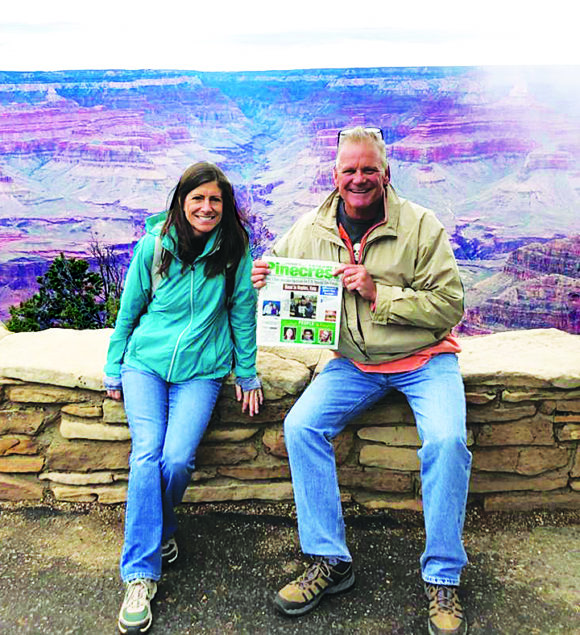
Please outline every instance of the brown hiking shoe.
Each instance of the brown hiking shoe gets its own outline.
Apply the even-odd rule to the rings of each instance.
[[[297,616],[305,614],[316,607],[325,594],[334,594],[349,590],[353,586],[355,581],[352,563],[342,561],[332,566],[324,559],[318,559],[310,565],[302,575],[282,588],[278,593],[274,602],[276,607],[284,614],[290,616]]]
[[[457,595],[457,588],[453,586],[435,585],[425,583],[425,591],[429,601],[429,614],[428,627],[430,635],[465,635],[467,632],[467,623],[464,617],[462,608]]]

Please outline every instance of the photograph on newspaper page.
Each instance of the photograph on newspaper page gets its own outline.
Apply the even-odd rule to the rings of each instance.
[[[269,264],[269,273],[266,280],[267,284],[260,289],[258,297],[258,318],[257,337],[258,345],[269,346],[294,346],[331,349],[337,349],[340,326],[342,295],[342,283],[340,278],[332,275],[339,263],[325,261],[303,260],[271,257],[262,258]]]

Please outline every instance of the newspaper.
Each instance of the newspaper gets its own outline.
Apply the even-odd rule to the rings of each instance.
[[[262,258],[269,263],[270,272],[267,278],[267,284],[259,290],[258,301],[257,340],[259,345],[270,346],[294,346],[331,349],[337,349],[340,325],[342,298],[342,284],[340,279],[331,274],[339,264],[326,261],[302,260],[271,257]]]

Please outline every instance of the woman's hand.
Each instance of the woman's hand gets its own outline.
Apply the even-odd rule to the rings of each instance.
[[[263,402],[263,393],[261,388],[258,388],[247,391],[243,391],[241,387],[236,384],[235,387],[237,401],[242,401],[242,412],[246,412],[248,408],[248,414],[252,416],[259,413],[259,407]]]
[[[122,391],[120,390],[107,390],[107,396],[112,399],[116,401],[121,401],[122,399]]]

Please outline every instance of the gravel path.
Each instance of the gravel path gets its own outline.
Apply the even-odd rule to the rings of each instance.
[[[301,570],[303,560],[298,547],[292,505],[272,505],[221,505],[181,508],[179,537],[180,559],[164,575],[154,605],[153,635],[225,634],[272,635],[347,633],[410,635],[426,633],[427,608],[420,582],[418,560],[425,540],[421,515],[408,512],[386,512],[359,516],[356,508],[347,508],[347,532],[357,575],[357,586],[345,595],[325,598],[315,613],[292,620],[276,614],[270,602],[274,591]],[[0,513],[0,633],[56,635],[76,634],[99,635],[116,633],[116,616],[123,595],[117,569],[122,537],[123,508],[119,506],[62,505],[54,507],[3,506]],[[472,508],[467,513],[465,543],[471,561],[464,574],[462,593],[472,635],[580,634],[580,512],[548,512],[521,514],[486,514]]]

